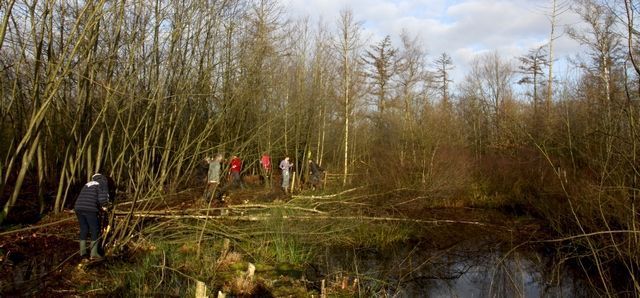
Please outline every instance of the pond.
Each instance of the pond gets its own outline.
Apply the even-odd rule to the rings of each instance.
[[[426,229],[421,237],[381,248],[328,247],[314,266],[316,273],[325,278],[328,287],[350,290],[353,294],[363,297],[373,296],[386,297],[587,297],[598,296],[597,292],[590,286],[581,271],[565,266],[558,255],[539,245],[528,244],[521,245],[529,242],[521,237],[493,229],[452,225]]]

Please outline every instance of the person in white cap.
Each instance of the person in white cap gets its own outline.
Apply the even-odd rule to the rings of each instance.
[[[106,210],[106,206],[109,202],[109,189],[107,177],[99,173],[92,175],[92,180],[84,185],[75,203],[74,210],[77,216],[80,227],[80,256],[85,259],[87,252],[86,239],[88,234],[91,234],[90,251],[90,259],[95,260],[101,258],[99,251],[100,225],[99,214],[100,210]]]

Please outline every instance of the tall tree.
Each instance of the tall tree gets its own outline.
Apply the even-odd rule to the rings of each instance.
[[[553,46],[555,38],[555,34],[557,14],[557,0],[552,0],[552,7],[550,17],[550,34],[548,46],[549,48],[549,65],[547,83],[547,87],[546,108],[547,113],[549,113],[553,96],[553,58]]]
[[[466,77],[462,87],[463,96],[465,101],[478,102],[470,106],[475,106],[479,108],[481,117],[474,115],[475,119],[480,119],[482,120],[474,124],[474,130],[482,128],[476,136],[482,136],[488,138],[482,142],[476,141],[473,143],[483,143],[479,151],[482,152],[484,146],[490,144],[496,146],[500,146],[505,135],[503,129],[505,124],[507,107],[513,99],[513,94],[511,84],[513,73],[512,65],[500,58],[497,51],[477,58],[473,63],[471,71]]]
[[[450,103],[449,87],[453,80],[449,77],[451,77],[450,72],[454,69],[453,60],[447,53],[443,53],[438,56],[433,63],[435,69],[433,73],[433,76],[439,95],[440,93],[442,104],[447,107]]]
[[[327,133],[327,116],[328,100],[332,93],[332,86],[335,75],[334,63],[331,63],[331,40],[329,31],[324,24],[319,24],[319,28],[314,39],[314,44],[313,59],[311,66],[313,88],[311,97],[314,99],[313,105],[317,110],[318,115],[317,118],[319,122],[317,128],[317,146],[315,154],[315,160],[322,165],[324,154],[324,146]]]
[[[526,55],[517,57],[521,64],[518,67],[519,71],[522,75],[521,79],[517,83],[531,85],[533,89],[532,90],[531,96],[535,111],[538,110],[540,100],[539,95],[538,88],[540,84],[540,78],[543,74],[544,76],[543,67],[549,64],[546,58],[546,54],[543,47],[539,47],[536,49],[532,49]]]
[[[614,65],[620,57],[621,41],[619,34],[616,31],[616,16],[606,7],[593,0],[579,0],[574,8],[588,27],[583,29],[578,29],[574,27],[570,27],[567,32],[570,37],[588,48],[587,53],[592,62],[588,64],[582,64],[583,68],[590,74],[600,79],[600,83],[603,91],[602,99],[606,105],[612,102],[612,83],[611,76]]]
[[[283,51],[285,40],[283,14],[283,9],[277,1],[269,0],[253,1],[248,7],[248,12],[246,16],[246,26],[243,31],[244,35],[241,41],[240,56],[240,65],[243,75],[239,83],[242,88],[238,89],[239,96],[232,102],[233,109],[229,112],[230,121],[235,121],[235,131],[230,135],[234,136],[243,131],[251,131],[255,130],[264,131],[256,140],[251,141],[252,147],[258,150],[252,154],[258,154],[271,146],[271,134],[273,122],[272,116],[277,115],[274,110],[275,104],[275,98],[286,98],[273,89],[286,90],[287,80],[273,81],[276,73],[281,72],[287,73],[286,68],[279,67],[286,64],[284,58],[291,53]],[[255,109],[246,109],[247,106],[259,107]]]
[[[626,23],[627,51],[635,73],[635,82],[637,90],[636,97],[640,95],[640,63],[638,60],[638,39],[640,32],[637,28],[638,24],[635,20],[636,13],[640,8],[635,5],[632,0],[624,0]],[[627,117],[629,125],[628,139],[632,140],[631,142],[629,158],[633,173],[640,173],[640,163],[638,163],[638,153],[640,146],[639,142],[640,138],[639,132],[640,126],[638,123],[636,114],[637,108],[632,102],[632,97],[631,92],[627,92],[627,101],[626,103],[628,112]],[[640,175],[632,174],[631,183],[631,210],[635,215],[638,197],[640,197]]]
[[[416,139],[417,123],[421,110],[428,105],[428,99],[425,86],[429,80],[426,68],[426,52],[422,47],[420,39],[416,36],[410,36],[405,30],[400,34],[401,46],[398,57],[397,75],[398,101],[400,117],[402,120],[400,131],[401,140],[398,142],[401,146],[400,151],[400,164],[404,165],[406,155],[411,153],[415,159],[417,151],[414,140]]]
[[[391,37],[388,35],[377,44],[371,46],[370,50],[365,51],[364,60],[370,66],[367,74],[371,81],[372,91],[376,98],[377,106],[380,117],[384,114],[386,105],[391,87],[391,78],[394,76],[395,72],[397,49],[393,48],[391,44]]]
[[[337,54],[340,60],[341,70],[341,75],[342,95],[344,107],[343,115],[344,119],[344,126],[343,135],[344,139],[343,170],[343,185],[346,185],[349,172],[349,135],[350,121],[353,103],[352,92],[352,84],[354,80],[353,76],[357,75],[356,68],[359,52],[361,48],[361,23],[355,21],[352,10],[345,9],[340,12],[340,16],[338,20],[338,37],[335,43]]]
[[[554,41],[559,37],[556,34],[557,20],[560,15],[565,12],[569,9],[569,1],[560,0],[551,0],[551,11],[548,16],[550,23],[550,29],[548,47],[548,66],[547,87],[547,91],[545,103],[547,115],[550,111],[551,107],[551,103],[553,99],[553,76],[554,54]]]

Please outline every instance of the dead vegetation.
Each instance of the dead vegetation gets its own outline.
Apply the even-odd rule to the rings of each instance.
[[[168,239],[185,239],[185,231],[199,230],[198,243],[214,237],[242,238],[257,231],[238,231],[229,221],[287,222],[323,220],[410,222],[425,224],[461,223],[465,220],[447,218],[427,219],[420,217],[433,207],[499,208],[515,215],[529,215],[544,219],[557,238],[581,253],[590,255],[603,286],[619,279],[608,274],[607,264],[618,264],[637,293],[640,289],[636,274],[639,265],[638,216],[639,172],[639,88],[636,46],[638,39],[637,8],[628,1],[612,4],[596,0],[577,1],[571,8],[581,17],[583,27],[568,29],[567,34],[585,46],[584,56],[573,67],[577,75],[572,79],[556,78],[552,71],[555,18],[570,7],[553,0],[549,54],[540,48],[521,58],[519,70],[497,52],[477,57],[455,91],[447,77],[454,62],[441,55],[434,71],[423,45],[405,33],[396,47],[388,38],[369,46],[362,40],[362,28],[351,11],[343,11],[333,28],[315,27],[306,20],[289,20],[277,1],[43,1],[9,0],[0,3],[0,221],[5,227],[37,222],[43,218],[56,218],[45,229],[72,225],[64,217],[80,187],[96,171],[113,177],[112,196],[118,205],[111,215],[106,245],[115,252],[152,247],[141,242],[150,234],[169,231]],[[205,171],[203,159],[217,153],[240,156],[244,162],[245,187],[266,189],[257,193],[234,189],[229,205],[205,205],[199,200]],[[292,198],[274,190],[279,190],[277,163],[287,155],[295,161]],[[325,190],[309,194],[299,193],[308,189],[308,158],[327,168]],[[264,151],[272,155],[273,173],[262,182],[258,159]],[[39,236],[37,228],[14,229],[10,235],[0,231],[0,236],[57,240]],[[526,83],[523,94],[515,91],[515,79]],[[605,295],[616,294],[605,286]]]

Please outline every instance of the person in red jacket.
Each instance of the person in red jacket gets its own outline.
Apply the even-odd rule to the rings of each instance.
[[[262,178],[264,185],[270,187],[271,167],[271,159],[268,153],[265,152],[261,157],[260,161],[262,173]]]
[[[233,156],[230,163],[230,173],[232,177],[232,182],[231,184],[235,187],[239,187],[237,186],[243,187],[240,174],[242,169],[242,161],[237,155],[233,155]]]

